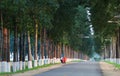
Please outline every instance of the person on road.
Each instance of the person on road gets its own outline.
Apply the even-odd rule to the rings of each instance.
[[[60,58],[61,63],[63,63],[63,57]]]
[[[65,56],[63,58],[62,56],[60,60],[61,62],[62,63],[66,63],[67,59]]]

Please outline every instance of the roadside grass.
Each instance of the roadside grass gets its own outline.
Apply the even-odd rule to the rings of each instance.
[[[83,60],[72,60],[74,61],[70,61],[73,62],[81,62]]]
[[[50,66],[59,64],[61,63],[56,63],[54,64],[46,64],[41,66],[30,68],[32,69],[25,68],[27,69],[17,71],[15,72],[10,72],[0,73],[0,76],[12,76],[10,75],[18,73],[22,73],[32,70],[36,70],[41,68],[50,67]]]
[[[114,63],[115,62],[105,61],[107,63],[114,65],[115,68],[120,70],[120,64]]]

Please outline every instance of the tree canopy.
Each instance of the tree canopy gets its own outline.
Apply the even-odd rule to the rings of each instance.
[[[37,1],[29,0],[4,0],[0,1],[0,11],[3,16],[1,14],[1,17],[3,17],[3,21],[4,27],[10,28],[12,32],[15,29],[12,27],[17,26],[18,28],[18,32],[29,30],[33,35],[34,33],[34,29],[36,22],[38,25],[39,30],[43,30],[40,28],[46,28],[47,32],[47,37],[51,39],[56,43],[64,43],[62,44],[67,45],[71,46],[71,48],[77,51],[82,51],[85,53],[88,51],[87,46],[86,49],[83,49],[83,45],[88,45],[88,47],[90,47],[89,45],[91,44],[90,39],[84,39],[83,40],[82,35],[87,36],[85,35],[90,35],[90,33],[89,20],[88,22],[86,7],[88,7],[89,0],[51,0],[35,0]],[[84,52],[85,50],[86,52]],[[40,32],[39,33],[40,35]],[[90,51],[90,48],[89,49]]]

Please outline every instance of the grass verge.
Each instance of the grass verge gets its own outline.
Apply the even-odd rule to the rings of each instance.
[[[72,60],[74,61],[70,61],[73,62],[80,62],[82,60]]]

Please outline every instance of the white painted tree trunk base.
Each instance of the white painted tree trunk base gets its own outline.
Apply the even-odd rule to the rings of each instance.
[[[54,59],[52,59],[52,64],[54,64]]]
[[[19,70],[20,70],[20,66],[19,62],[16,62],[16,66],[17,64],[16,69]]]
[[[48,57],[46,60],[46,64],[48,64]]]
[[[44,64],[47,64],[47,59],[44,59]]]
[[[7,72],[11,72],[11,67],[10,62],[7,62]]]
[[[7,62],[5,61],[4,60],[1,64],[1,72],[7,72]]]
[[[41,66],[41,59],[38,60],[38,65]]]
[[[48,64],[50,64],[50,59],[48,57]]]
[[[19,62],[20,70],[24,70],[22,69],[23,67],[21,66],[23,66],[22,62],[23,63],[22,61]]]
[[[12,68],[13,66],[13,72],[16,72],[17,70],[17,62],[13,62]]]
[[[29,69],[32,68],[32,61],[28,61],[28,67]]]
[[[44,65],[44,59],[42,59],[42,61],[41,65]]]
[[[119,58],[117,58],[116,61],[117,64],[120,64]]]
[[[50,59],[50,64],[52,64],[52,59]]]
[[[1,65],[1,61],[0,64],[0,74],[1,72],[1,67],[2,69]]]
[[[22,66],[24,70],[26,67],[26,66],[25,62],[22,62]]]
[[[34,60],[34,67],[37,67],[37,60]]]

